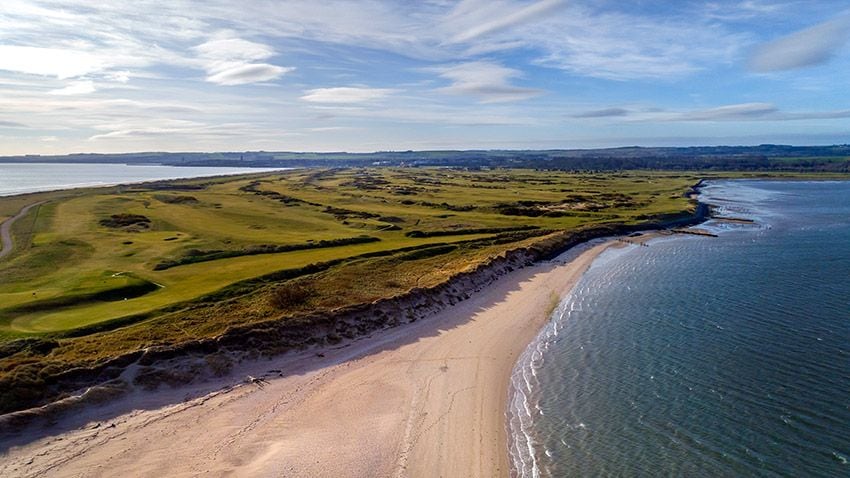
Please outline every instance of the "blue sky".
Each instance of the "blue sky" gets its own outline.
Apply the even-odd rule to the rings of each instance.
[[[0,154],[93,152],[282,150],[289,151],[359,151],[425,149],[529,149],[602,147],[632,145],[825,144],[850,142],[850,4],[845,1],[712,1],[426,0],[192,1],[188,0],[115,2],[3,0],[0,6]]]

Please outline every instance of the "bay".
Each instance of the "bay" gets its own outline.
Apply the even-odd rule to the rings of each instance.
[[[753,220],[752,225],[713,221],[701,226],[718,234],[718,238],[679,236],[651,241],[649,246],[609,250],[596,261],[571,294],[562,301],[549,324],[522,357],[514,372],[510,411],[511,455],[519,476],[711,476],[828,477],[850,476],[850,189],[850,182],[727,181],[713,183],[703,190],[702,200],[716,206],[721,215]]]
[[[277,170],[264,168],[208,167],[185,167],[152,165],[61,163],[0,163],[0,196],[4,196],[44,191],[160,180],[251,173]]]

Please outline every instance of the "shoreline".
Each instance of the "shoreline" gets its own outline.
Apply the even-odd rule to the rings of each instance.
[[[573,287],[596,256],[616,242],[591,245],[570,262],[546,261],[509,273],[469,299],[442,310],[432,317],[339,347],[281,356],[266,362],[249,364],[220,382],[219,391],[178,402],[185,390],[163,389],[158,392],[138,392],[102,406],[90,405],[76,417],[77,425],[57,435],[41,437],[31,443],[6,450],[0,471],[32,477],[47,473],[63,476],[88,469],[93,476],[109,476],[111,469],[146,477],[168,471],[171,476],[229,472],[249,476],[280,469],[295,475],[344,476],[431,476],[439,470],[450,476],[509,476],[505,419],[510,377],[518,358],[550,318],[553,297],[560,298]],[[264,382],[238,384],[239,374],[262,366],[270,371],[260,377]],[[151,402],[148,410],[116,412],[133,404]],[[169,395],[176,403],[162,405],[162,399]]]
[[[154,392],[127,392],[98,405],[98,395],[66,410],[46,409],[44,415],[58,425],[59,433],[28,430],[28,435],[0,439],[0,470],[34,477],[73,469],[88,470],[109,461],[104,469],[131,469],[135,475],[152,476],[176,469],[172,460],[161,460],[161,456],[176,453],[186,475],[197,474],[200,465],[216,465],[200,471],[252,475],[285,465],[294,474],[352,476],[430,476],[437,468],[452,476],[508,476],[509,471],[506,418],[510,377],[519,356],[550,319],[553,306],[573,287],[598,254],[613,244],[612,236],[700,222],[708,216],[708,207],[699,202],[695,213],[634,226],[610,225],[563,233],[530,248],[510,251],[506,256],[471,274],[459,276],[433,290],[417,292],[410,298],[443,305],[412,319],[402,327],[367,330],[360,338],[347,343],[278,356],[266,362],[253,362],[217,382]],[[567,265],[551,259],[575,252],[575,246],[605,237],[609,242],[589,248]],[[281,420],[291,428],[278,429],[259,436],[253,432],[262,424]],[[145,352],[153,361],[173,359],[181,348]],[[255,394],[275,387],[286,398],[270,403]],[[171,428],[153,430],[155,435],[177,438],[151,443],[149,426],[165,426],[167,421]],[[241,383],[247,371],[257,375],[265,363],[268,371],[256,381]],[[114,433],[123,441],[134,438],[136,445],[119,452]],[[198,412],[212,410],[212,433]],[[217,451],[212,455],[200,454],[188,444]],[[134,373],[139,364],[130,363],[121,376]],[[375,303],[354,315],[375,309]],[[110,476],[106,470],[92,476]],[[297,441],[280,434],[299,436]],[[235,427],[243,431],[228,435]],[[456,457],[455,450],[468,450]]]
[[[538,476],[539,468],[532,449],[533,443],[529,430],[533,425],[531,416],[533,412],[529,406],[529,395],[540,385],[537,381],[534,364],[545,350],[539,347],[545,345],[552,332],[553,323],[556,319],[555,314],[564,312],[561,307],[565,300],[574,290],[584,273],[582,273],[569,289],[562,294],[533,338],[528,343],[512,368],[505,412],[506,421],[505,426],[508,441],[505,447],[510,459],[510,477]],[[631,237],[627,240],[619,236],[607,240],[603,249],[593,257],[585,271],[591,266],[601,254],[611,249],[624,249],[630,247],[647,246],[650,241],[671,237],[676,234],[665,234],[666,231],[657,230],[644,233],[638,237]],[[588,241],[589,247],[593,241]]]

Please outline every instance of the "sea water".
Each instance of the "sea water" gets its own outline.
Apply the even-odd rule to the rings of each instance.
[[[712,221],[700,226],[717,234],[717,238],[679,235],[651,241],[648,247],[628,246],[603,253],[553,315],[553,319],[523,355],[514,372],[509,413],[510,451],[516,475],[525,477],[606,476],[683,476],[850,477],[850,200],[850,182],[742,181],[715,182],[704,189],[701,200],[717,206],[720,215],[753,220],[751,224]]]
[[[260,172],[275,170],[264,168],[208,167],[181,167],[157,165],[95,164],[71,163],[67,164],[27,163],[0,163],[0,196],[73,188],[109,185],[158,180],[187,178]]]

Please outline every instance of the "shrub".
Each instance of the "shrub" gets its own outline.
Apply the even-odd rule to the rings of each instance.
[[[154,198],[164,203],[171,204],[193,204],[198,203],[197,197],[186,195],[179,195],[175,196],[165,195],[154,195]]]
[[[429,231],[414,230],[407,232],[405,235],[412,238],[421,238],[443,236],[478,234],[484,234],[508,232],[527,231],[538,229],[538,226],[526,225],[522,226],[502,227],[475,228]]]
[[[155,265],[154,270],[159,271],[183,265],[235,257],[286,252],[310,249],[315,249],[376,242],[380,241],[379,238],[363,235],[355,237],[313,241],[300,244],[278,245],[268,244],[254,245],[238,250],[205,250],[191,249],[185,252],[183,257],[173,260],[165,260]]]
[[[134,226],[146,228],[150,226],[150,219],[142,215],[123,213],[121,214],[115,214],[110,216],[110,218],[101,220],[100,224],[105,227],[116,228],[128,227],[129,226]]]
[[[270,300],[272,305],[278,309],[288,309],[302,305],[308,301],[313,294],[313,290],[307,286],[299,284],[285,284],[278,287],[272,292]]]

